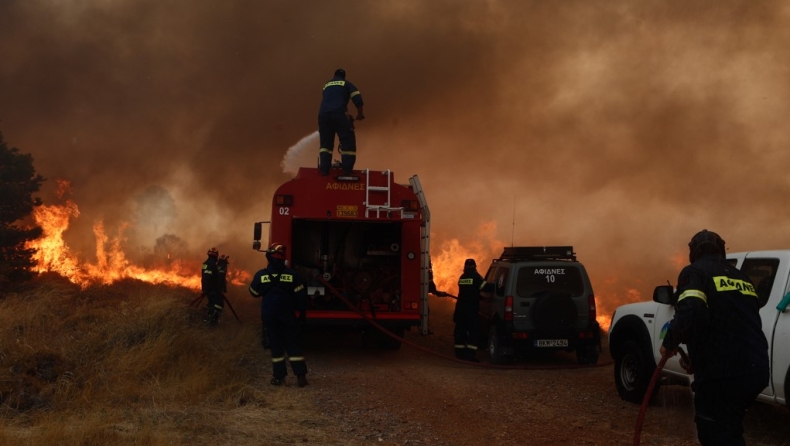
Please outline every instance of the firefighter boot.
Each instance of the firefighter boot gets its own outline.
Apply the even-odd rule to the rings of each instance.
[[[303,374],[299,374],[301,375],[297,375],[298,385],[300,387],[304,387],[308,385],[308,382],[305,375]]]
[[[215,326],[218,324],[220,316],[221,316],[222,310],[219,310],[215,309],[212,314],[209,321],[209,325],[211,326]]]
[[[454,350],[455,354],[455,358],[463,360],[465,359],[465,346],[461,345],[455,345]]]
[[[270,382],[271,385],[276,386],[280,386],[284,383],[284,379],[283,378],[279,378],[273,377]]]
[[[467,348],[465,354],[464,360],[471,362],[478,363],[480,362],[480,360],[476,358],[476,351],[475,349]]]
[[[215,312],[214,308],[210,305],[209,304],[206,308],[206,314],[204,318],[203,317],[203,322],[209,323],[210,324],[214,316],[214,312]]]

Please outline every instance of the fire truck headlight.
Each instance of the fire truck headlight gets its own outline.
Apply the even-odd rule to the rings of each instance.
[[[409,252],[407,255],[407,258],[410,260],[414,260],[415,258],[415,254],[413,252]]]

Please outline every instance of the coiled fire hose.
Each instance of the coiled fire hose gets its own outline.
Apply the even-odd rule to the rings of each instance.
[[[570,369],[599,367],[611,365],[612,361],[593,365],[571,364],[545,365],[500,365],[479,363],[467,361],[437,352],[398,336],[394,334],[377,322],[369,315],[365,312],[359,309],[338,290],[320,276],[315,276],[330,292],[344,303],[347,307],[361,316],[365,321],[385,335],[395,340],[406,344],[417,349],[440,358],[466,365],[486,368],[507,369],[555,370],[558,369]]]
[[[639,446],[642,426],[645,414],[655,387],[661,372],[670,356],[666,355],[663,355],[652,376],[643,398],[636,424],[633,446]],[[690,366],[689,360],[685,352],[682,348],[678,347],[678,352],[681,356],[683,361]]]

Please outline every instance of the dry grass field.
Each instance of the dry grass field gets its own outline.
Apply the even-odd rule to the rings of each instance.
[[[220,326],[210,330],[202,321],[202,308],[189,307],[197,295],[191,290],[126,280],[109,286],[94,286],[83,290],[58,276],[49,275],[2,294],[0,302],[0,445],[216,445],[221,444],[248,445],[310,443],[315,444],[340,444],[330,422],[316,413],[305,393],[295,388],[274,388],[267,383],[271,375],[270,363],[260,347],[254,302],[235,303],[236,311],[247,311],[245,324],[238,324],[228,310]]]
[[[240,287],[228,294],[242,324],[227,309],[219,326],[211,329],[202,322],[202,308],[189,306],[197,296],[192,290],[128,280],[83,290],[58,276],[43,277],[0,295],[0,446],[250,445],[423,446],[533,445],[548,446],[586,445],[591,446],[631,445],[639,406],[619,400],[612,379],[613,367],[605,349],[598,367],[578,369],[572,353],[539,359],[541,365],[570,365],[561,369],[529,368],[506,370],[488,367],[485,360],[474,366],[450,361],[438,355],[452,355],[452,302],[433,299],[431,304],[432,336],[409,332],[405,338],[423,349],[406,346],[397,351],[366,348],[358,335],[328,336],[316,333],[304,337],[311,385],[298,389],[292,375],[283,387],[270,386],[270,356],[260,348],[258,304]],[[645,419],[641,444],[687,446],[696,444],[691,396],[687,387],[662,386]],[[790,413],[786,408],[757,404],[746,417],[747,444],[759,446],[790,445]]]

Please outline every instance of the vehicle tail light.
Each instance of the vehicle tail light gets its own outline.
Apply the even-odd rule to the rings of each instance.
[[[507,296],[505,297],[504,308],[504,312],[503,316],[505,321],[512,321],[513,319],[513,297],[511,296]]]
[[[289,206],[293,205],[293,195],[290,195],[279,194],[275,195],[275,204],[279,206]]]
[[[594,294],[590,294],[588,298],[589,306],[589,315],[588,315],[590,323],[592,323],[592,321],[595,321],[597,316],[595,299]]]
[[[405,199],[401,201],[401,208],[402,206],[405,210],[414,211],[419,210],[420,208],[419,202],[416,200],[411,200]]]

